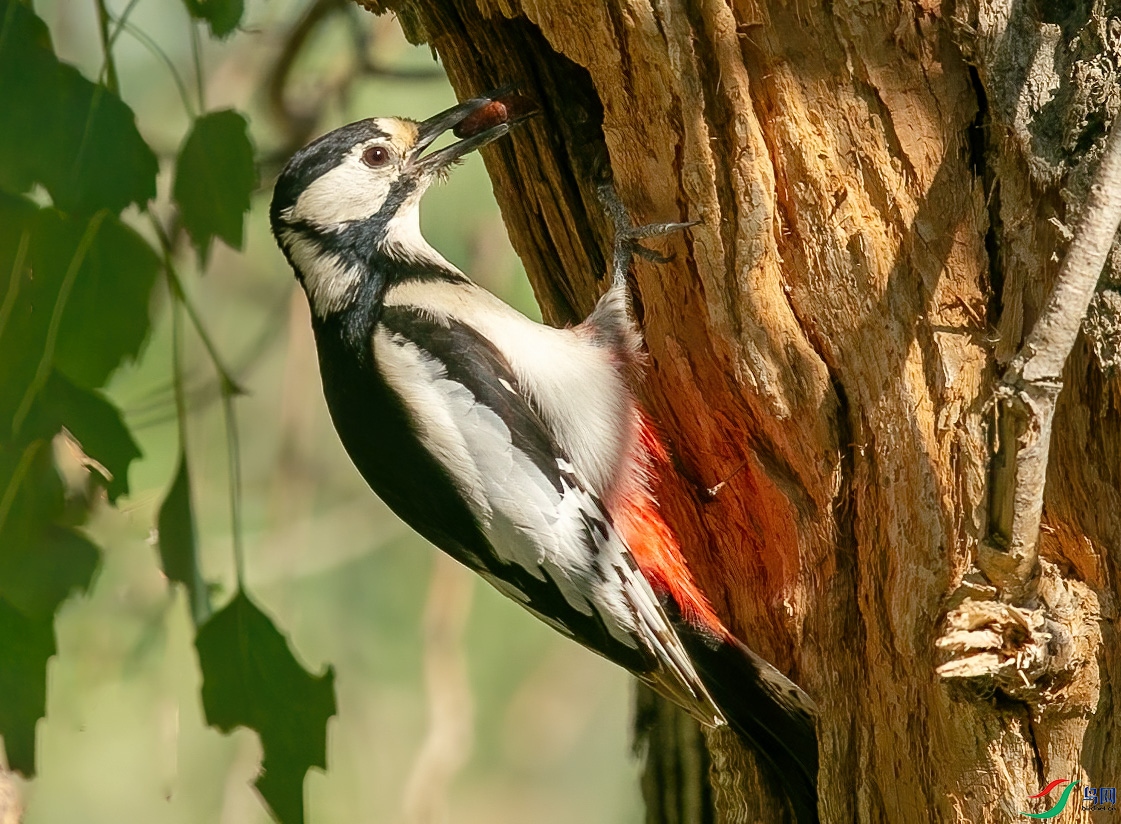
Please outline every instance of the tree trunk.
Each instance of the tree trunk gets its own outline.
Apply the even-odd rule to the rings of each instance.
[[[983,548],[996,545],[991,522],[996,381],[1040,313],[1120,99],[1121,21],[1107,16],[1104,0],[1073,2],[1062,19],[1042,19],[1036,4],[1005,0],[934,3],[712,0],[367,0],[376,11],[396,10],[411,37],[436,48],[461,98],[515,82],[544,112],[484,153],[507,225],[548,320],[561,325],[584,318],[602,290],[612,231],[594,189],[608,175],[636,221],[697,220],[700,225],[660,242],[671,264],[636,263],[632,292],[650,355],[644,399],[666,433],[678,472],[660,480],[659,497],[707,594],[732,628],[808,691],[820,707],[821,809],[824,822],[1012,821],[1057,799],[1028,800],[1053,778],[1114,787],[1121,777],[1113,686],[1121,675],[1112,622],[1121,545],[1121,449],[1116,256],[1067,369],[1054,427],[1040,550],[1028,596],[996,579]],[[645,695],[639,709],[649,759],[645,786],[649,822],[782,821],[782,791],[767,784],[730,735],[707,733],[707,752],[690,723]],[[1050,663],[1037,672],[1022,664],[1030,641]],[[1081,786],[1068,807],[1081,808]]]

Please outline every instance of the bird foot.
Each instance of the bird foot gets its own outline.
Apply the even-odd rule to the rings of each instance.
[[[613,224],[615,234],[612,267],[612,278],[614,283],[625,282],[630,262],[633,256],[637,255],[647,260],[661,264],[668,263],[671,259],[641,244],[640,240],[673,233],[699,224],[700,221],[655,223],[636,225],[630,215],[611,182],[598,185],[597,190],[598,196]]]

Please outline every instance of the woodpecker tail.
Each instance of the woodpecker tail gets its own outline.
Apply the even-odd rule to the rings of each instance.
[[[811,699],[794,683],[731,634],[692,579],[675,534],[665,522],[648,487],[630,491],[611,507],[614,523],[627,542],[642,573],[662,601],[663,606],[712,701],[741,740],[763,758],[786,793],[797,824],[817,824],[817,792],[818,750],[814,719],[816,710]],[[642,415],[636,452],[641,452],[641,462],[651,472],[668,463],[665,448],[650,422]]]
[[[740,641],[726,632],[719,638],[709,628],[675,618],[669,605],[671,619],[703,683],[730,726],[747,746],[762,757],[787,796],[797,824],[817,824],[817,790],[818,752],[814,718],[816,709],[809,697],[791,681]]]

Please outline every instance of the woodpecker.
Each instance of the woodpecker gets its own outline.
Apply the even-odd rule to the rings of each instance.
[[[519,119],[488,114],[505,110],[494,94],[467,101],[422,122],[396,118],[370,118],[336,129],[296,153],[277,180],[270,212],[273,233],[309,300],[325,398],[341,442],[370,488],[408,525],[550,626],[627,670],[709,726],[728,724],[776,770],[798,824],[817,822],[817,748],[813,704],[803,691],[731,634],[693,581],[674,532],[660,514],[649,480],[667,464],[666,449],[635,397],[631,382],[641,373],[640,337],[630,312],[625,273],[638,238],[688,224],[619,228],[611,284],[584,322],[563,330],[534,322],[482,289],[429,245],[419,231],[419,203],[427,188],[465,155],[506,135]],[[450,128],[466,138],[438,150],[426,150]],[[621,203],[609,208],[618,223]]]

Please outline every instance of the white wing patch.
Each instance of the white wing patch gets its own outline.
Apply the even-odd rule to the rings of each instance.
[[[491,515],[484,493],[483,481],[468,444],[454,415],[455,406],[475,400],[464,387],[445,380],[441,382],[443,367],[401,336],[391,334],[379,326],[373,338],[373,353],[379,370],[388,384],[398,395],[409,410],[422,442],[455,481],[476,518],[489,520]],[[466,397],[453,402],[458,394]]]
[[[632,481],[625,473],[635,432],[633,402],[620,368],[607,350],[570,330],[553,328],[532,321],[474,283],[435,284],[411,280],[389,288],[384,305],[410,307],[445,325],[451,318],[474,329],[502,353],[534,409],[542,416],[561,448],[591,487],[608,499]]]
[[[379,328],[374,337],[374,359],[390,387],[400,396],[416,422],[421,441],[450,474],[494,550],[504,562],[516,564],[540,580],[550,580],[571,607],[584,615],[591,615],[597,601],[594,559],[585,542],[584,515],[591,498],[583,491],[566,489],[560,494],[530,458],[513,447],[507,424],[459,383],[448,378],[442,364],[405,337]],[[614,636],[633,647],[630,612],[621,603],[601,617]]]
[[[498,557],[553,585],[571,608],[588,617],[596,613],[613,638],[632,649],[644,648],[660,665],[645,680],[693,710],[706,723],[722,720],[648,582],[637,569],[626,546],[575,464],[558,455],[562,486],[559,492],[529,457],[514,447],[504,420],[459,383],[448,378],[443,364],[404,336],[379,327],[374,339],[374,358],[386,380],[410,410],[422,442],[449,472]],[[557,616],[546,616],[535,610],[528,595],[510,583],[483,570],[485,580],[568,636],[571,632]],[[504,388],[517,393],[507,380]]]
[[[687,708],[691,708],[698,720],[709,724],[723,722],[723,717],[698,675],[687,652],[671,625],[649,583],[637,568],[628,548],[593,496],[583,489],[566,487],[566,497],[580,498],[584,516],[600,520],[590,531],[596,548],[595,561],[600,570],[595,589],[597,603],[609,604],[612,614],[627,614],[628,620],[620,623],[641,641],[660,664],[658,670],[649,674],[647,681]]]

